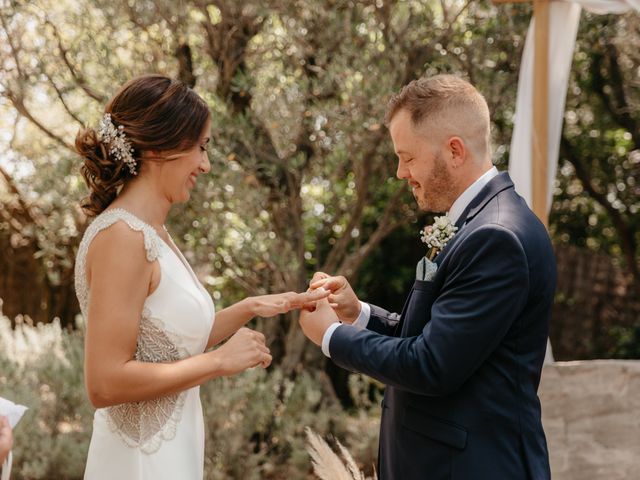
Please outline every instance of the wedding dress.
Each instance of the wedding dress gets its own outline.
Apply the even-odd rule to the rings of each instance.
[[[135,480],[184,479],[202,479],[204,463],[204,424],[198,386],[182,392],[148,401],[135,402],[97,409],[94,416],[92,435],[85,472],[85,479]],[[125,222],[130,228],[143,234],[146,257],[149,262],[159,261],[161,277],[158,287],[146,298],[141,316],[135,359],[144,362],[170,362],[201,353],[205,350],[215,313],[212,299],[198,280],[188,263],[172,241],[172,247],[160,237],[155,229],[127,211],[120,209],[112,209],[102,212],[88,227],[80,244],[75,265],[75,286],[82,313],[87,323],[92,321],[87,315],[89,295],[86,274],[86,255],[91,242],[99,232],[120,221]]]

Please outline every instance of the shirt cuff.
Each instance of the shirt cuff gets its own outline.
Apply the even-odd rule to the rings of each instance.
[[[325,356],[330,358],[329,347],[331,337],[336,329],[342,324],[338,322],[335,322],[328,327],[323,337],[321,347],[322,351]]]
[[[371,309],[369,304],[364,302],[360,301],[361,309],[358,317],[352,325],[363,329],[367,327],[369,321]]]
[[[364,329],[367,327],[369,321],[371,309],[369,304],[360,301],[361,309],[358,317],[352,325],[359,328]],[[336,322],[328,327],[323,337],[321,347],[323,354],[329,358],[331,358],[330,356],[329,347],[331,338],[334,332],[342,323]]]

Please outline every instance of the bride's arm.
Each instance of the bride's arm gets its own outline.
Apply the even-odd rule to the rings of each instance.
[[[153,271],[158,265],[146,260],[142,235],[131,230],[123,223],[117,223],[96,236],[92,242],[87,257],[87,269],[90,291],[85,347],[85,376],[86,386],[91,403],[98,408],[127,402],[147,400],[175,393],[203,383],[215,377],[234,374],[260,364],[267,367],[271,359],[262,334],[246,329],[240,330],[223,346],[215,350],[170,363],[147,363],[134,360],[141,315],[145,299],[149,293]]]
[[[303,293],[289,292],[260,296],[248,297],[216,313],[214,325],[210,333],[207,348],[217,344],[235,332],[255,316],[270,317],[288,312],[294,309],[300,309],[306,304],[313,303],[328,296],[331,292],[322,288]]]
[[[207,345],[207,349],[217,344],[235,332],[255,316],[251,303],[252,298],[248,297],[228,307],[216,312],[214,324],[210,332]]]

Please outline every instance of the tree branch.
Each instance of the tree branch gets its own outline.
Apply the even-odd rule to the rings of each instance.
[[[184,83],[188,85],[192,88],[195,87],[197,78],[194,73],[192,54],[190,46],[186,43],[182,43],[175,49],[175,55],[178,60],[179,68],[178,78]]]
[[[406,193],[404,188],[399,188],[388,201],[377,227],[364,244],[357,250],[351,254],[345,257],[338,270],[346,276],[353,277],[359,269],[362,263],[371,252],[375,248],[379,245],[381,241],[397,228],[406,223],[407,218],[402,218],[392,221],[392,216],[397,206],[399,199]]]
[[[87,94],[87,95],[101,104],[104,104],[107,100],[107,96],[98,92],[88,85],[82,74],[78,73],[68,58],[68,50],[63,45],[62,39],[58,30],[54,24],[47,18],[45,20],[45,24],[50,26],[56,39],[60,53],[60,57],[67,68],[76,85]]]
[[[376,131],[373,139],[370,143],[370,147],[360,158],[361,171],[357,173],[356,178],[357,185],[356,186],[357,197],[354,206],[349,210],[350,214],[349,221],[341,237],[337,240],[326,259],[322,268],[323,271],[335,271],[338,264],[342,263],[348,247],[352,241],[351,232],[356,228],[361,227],[363,211],[368,197],[368,184],[372,167],[372,163],[370,160],[375,154],[386,134],[385,129],[380,129]]]
[[[39,220],[25,200],[17,185],[9,173],[0,164],[0,175],[4,180],[8,187],[10,192],[17,200],[19,208],[24,214],[28,222],[37,227],[42,227],[43,222]]]
[[[618,54],[616,48],[613,44],[609,43],[605,46],[605,54],[593,52],[591,68],[592,84],[597,95],[601,100],[605,108],[617,123],[631,133],[636,149],[640,148],[640,127],[631,114],[631,109],[625,94],[623,77],[618,60]],[[605,67],[610,80],[608,83],[603,74]],[[608,94],[605,87],[611,88],[611,94]],[[604,66],[605,60],[608,65]]]
[[[574,149],[568,139],[563,135],[561,139],[561,149],[562,155],[573,166],[576,173],[576,177],[580,180],[585,190],[589,195],[592,198],[606,210],[610,217],[614,226],[618,233],[628,266],[629,270],[637,282],[640,281],[640,273],[636,259],[637,251],[637,245],[635,239],[635,234],[628,222],[624,217],[607,199],[606,195],[598,190],[594,185],[588,172],[581,160],[574,153]]]
[[[46,72],[43,72],[44,74],[55,91],[63,107],[68,114],[80,125],[84,125],[84,123],[71,109],[67,103],[64,98],[63,93],[56,84],[52,77]]]
[[[12,104],[19,113],[30,121],[39,129],[49,137],[62,146],[74,153],[76,152],[73,146],[47,128],[38,120],[32,115],[25,105],[22,97],[16,95],[8,89],[5,94]]]

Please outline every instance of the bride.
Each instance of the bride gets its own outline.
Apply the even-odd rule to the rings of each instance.
[[[76,138],[76,149],[85,161],[81,169],[91,193],[82,208],[95,218],[86,230],[78,251],[75,269],[76,292],[87,325],[85,347],[85,378],[88,397],[96,409],[85,474],[85,479],[202,479],[204,460],[204,426],[198,386],[218,376],[233,375],[255,366],[268,367],[272,359],[262,334],[242,326],[255,316],[270,317],[326,297],[329,292],[287,293],[247,298],[215,314],[213,302],[163,225],[172,204],[187,201],[198,177],[211,171],[206,149],[210,128],[210,113],[204,101],[184,83],[158,75],[146,75],[127,82],[108,103],[98,129],[81,129]],[[217,349],[210,348],[231,337]]]

